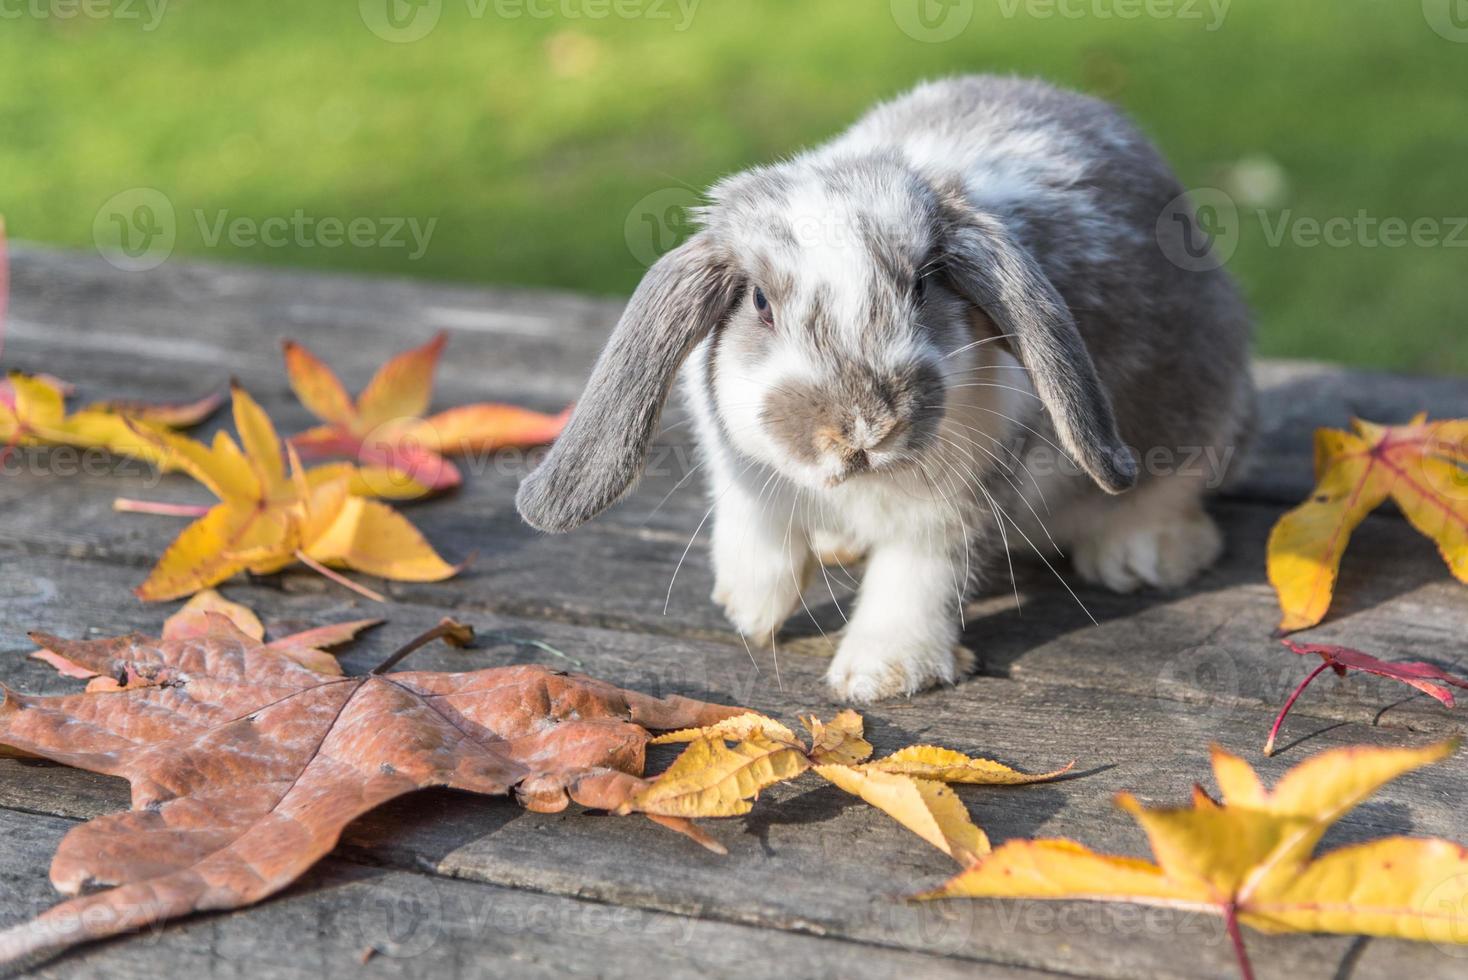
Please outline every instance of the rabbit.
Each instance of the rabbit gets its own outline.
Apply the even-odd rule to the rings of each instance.
[[[1179,464],[1195,454],[1236,467],[1253,431],[1255,394],[1249,370],[1250,314],[1230,277],[1197,240],[1192,208],[1168,165],[1133,124],[1107,103],[1034,80],[969,75],[931,82],[876,108],[827,145],[719,180],[697,212],[697,232],[653,265],[628,303],[563,434],[519,488],[516,505],[526,522],[549,533],[573,529],[618,501],[637,480],[678,370],[710,476],[715,600],[743,636],[771,643],[826,557],[866,558],[859,594],[826,677],[835,699],[863,704],[957,681],[974,663],[960,642],[965,604],[1011,551],[1068,552],[1081,579],[1119,591],[1180,587],[1217,560],[1223,539],[1202,503],[1215,478]]]

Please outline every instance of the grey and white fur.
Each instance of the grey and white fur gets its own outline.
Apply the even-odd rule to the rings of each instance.
[[[1008,549],[1065,550],[1083,579],[1118,590],[1178,587],[1217,560],[1222,537],[1202,506],[1206,474],[1138,463],[1202,453],[1212,460],[1236,460],[1253,427],[1254,395],[1248,367],[1249,317],[1234,285],[1216,263],[1175,263],[1192,232],[1185,221],[1159,221],[1184,189],[1146,138],[1110,105],[1036,81],[978,75],[935,82],[876,108],[838,139],[786,161],[731,176],[711,188],[698,233],[654,265],[627,306],[562,437],[517,494],[520,512],[535,528],[563,533],[620,500],[638,478],[679,365],[711,479],[716,600],[745,637],[769,641],[801,600],[822,555],[866,556],[863,583],[827,678],[838,699],[865,703],[958,679],[971,657],[958,647],[964,603]]]

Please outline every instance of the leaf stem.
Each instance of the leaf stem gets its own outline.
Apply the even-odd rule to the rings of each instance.
[[[204,516],[211,508],[205,505],[175,504],[119,497],[114,499],[113,510],[117,512],[144,514],[162,516],[195,518]]]
[[[1296,701],[1305,689],[1316,677],[1330,666],[1330,662],[1324,662],[1310,673],[1296,688],[1285,702],[1275,721],[1263,750],[1263,754],[1267,757],[1271,757],[1274,751],[1276,737],[1283,723],[1286,716]]]
[[[295,553],[295,557],[303,564],[332,581],[345,587],[373,601],[386,604],[386,598],[381,594],[342,575],[311,557],[302,550],[298,549]]]
[[[1237,960],[1242,980],[1255,980],[1251,965],[1239,926],[1237,916],[1237,906],[1231,901],[1225,908],[1225,925]]]
[[[401,647],[376,667],[369,671],[369,675],[381,675],[412,653],[436,639],[442,638],[451,645],[459,647],[467,646],[474,638],[473,628],[450,618],[445,618],[434,628],[420,635]]]

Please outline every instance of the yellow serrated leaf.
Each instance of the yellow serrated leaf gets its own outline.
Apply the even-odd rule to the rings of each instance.
[[[794,744],[797,740],[793,732],[779,721],[754,712],[750,712],[725,719],[713,725],[695,729],[687,729],[666,733],[654,738],[650,744],[656,745],[689,743],[701,738],[720,738],[730,741],[742,741],[762,734],[771,740]]]
[[[673,817],[716,817],[740,815],[749,812],[760,791],[769,786],[798,776],[810,766],[802,749],[760,735],[728,746],[721,737],[698,737],[664,773],[635,795],[619,812],[640,812]]]

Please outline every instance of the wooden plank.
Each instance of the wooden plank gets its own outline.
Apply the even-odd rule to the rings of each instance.
[[[351,829],[346,852],[369,861],[554,895],[893,948],[1102,976],[1232,976],[1232,964],[1213,924],[1142,916],[1132,910],[991,903],[901,904],[892,897],[948,873],[948,861],[835,789],[781,789],[745,823],[715,826],[735,854],[720,864],[642,821],[525,815],[508,803],[441,794],[407,800]],[[1203,772],[1208,739],[1251,750],[1303,665],[1266,640],[1275,609],[1262,577],[1262,540],[1279,507],[1225,501],[1218,507],[1234,547],[1228,561],[1195,588],[1176,596],[1115,597],[1081,590],[1096,626],[1040,568],[1021,569],[1022,616],[1000,595],[974,606],[970,634],[993,676],[870,711],[876,741],[885,749],[926,738],[1038,768],[1076,757],[1101,771],[1055,786],[965,794],[995,838],[1065,832],[1100,847],[1142,853],[1141,837],[1106,803],[1114,789],[1143,787],[1157,799],[1180,799]],[[283,334],[312,342],[357,385],[385,355],[441,324],[458,331],[442,384],[444,403],[503,396],[550,408],[571,397],[620,304],[539,293],[468,289],[173,263],[154,273],[128,276],[84,256],[20,250],[10,348],[21,364],[127,394],[157,396],[217,370],[236,370],[288,428],[308,421],[287,393],[273,344]],[[543,640],[582,660],[587,670],[627,686],[737,701],[788,717],[826,705],[814,627],[796,622],[777,677],[767,652],[758,671],[705,598],[711,585],[702,544],[695,544],[663,617],[666,584],[704,507],[693,481],[659,509],[658,501],[692,465],[677,457],[635,497],[597,525],[569,538],[541,538],[519,524],[508,501],[523,465],[487,459],[463,494],[410,508],[431,538],[464,548],[484,543],[479,564],[459,581],[433,586],[392,586],[391,624],[347,656],[358,670],[450,608],[494,629]],[[38,625],[79,636],[87,627],[155,627],[165,610],[140,607],[126,595],[179,526],[169,521],[111,514],[113,495],[202,500],[180,477],[157,482],[146,472],[62,476],[54,458],[27,457],[39,470],[0,479],[8,535],[0,568],[0,642],[11,653],[27,649],[22,630]],[[1465,415],[1468,386],[1453,380],[1422,382],[1305,365],[1264,364],[1264,464],[1238,492],[1246,499],[1292,503],[1309,488],[1309,430],[1358,414],[1394,421],[1418,408]],[[1427,545],[1393,517],[1369,520],[1348,563],[1330,635],[1395,657],[1448,649],[1465,631],[1461,595]],[[1363,722],[1441,733],[1459,728],[1452,714],[1402,704],[1392,684],[1354,681],[1311,691],[1284,741],[1308,740],[1264,768],[1274,774],[1312,748],[1361,741],[1400,744],[1403,732],[1368,728]],[[1249,938],[1265,973],[1448,976],[1457,962],[1430,946],[1315,938]],[[1466,836],[1455,802],[1464,764],[1458,759],[1399,784],[1343,823],[1333,842],[1402,831]],[[0,764],[0,805],[82,817],[126,804],[120,785],[100,777],[9,761]],[[233,590],[272,618],[308,623],[367,614],[350,597],[310,576],[297,574]],[[501,642],[475,654],[424,652],[419,664],[447,668],[535,658],[564,667],[559,657]],[[8,665],[5,678],[33,691],[63,683],[35,664]],[[816,617],[831,625],[840,617],[817,598]]]
[[[951,862],[875,811],[810,777],[795,786],[777,788],[743,821],[710,822],[709,830],[731,849],[729,858],[717,858],[641,819],[528,814],[507,802],[439,792],[408,798],[360,821],[347,832],[344,853],[359,861],[621,906],[1081,975],[1186,977],[1231,975],[1230,955],[1212,920],[1146,913],[1127,908],[966,903],[903,903],[900,895],[935,883],[954,870]],[[871,737],[881,751],[930,740],[1037,770],[1076,759],[1083,776],[1046,786],[961,791],[980,822],[997,841],[1020,836],[1069,836],[1106,850],[1143,854],[1146,845],[1131,821],[1109,803],[1116,790],[1139,790],[1152,802],[1183,801],[1193,781],[1207,779],[1207,744],[1216,740],[1253,758],[1271,714],[1243,706],[1212,713],[1168,699],[1011,678],[986,679],[868,711]],[[588,669],[617,683],[659,693],[739,692],[739,701],[786,718],[821,708],[820,659],[786,657],[780,685],[767,672],[755,675],[741,648],[548,624],[524,626],[488,618],[488,628],[529,629],[564,652],[587,655]],[[1463,755],[1401,780],[1342,821],[1327,846],[1395,833],[1468,837],[1459,801],[1468,758]],[[1431,945],[1315,937],[1251,938],[1263,975],[1327,977],[1350,959],[1358,976],[1452,976],[1458,964]],[[84,818],[126,805],[122,784],[84,773],[0,760],[0,805]],[[1270,780],[1311,751],[1338,745],[1419,743],[1421,739],[1352,723],[1324,723],[1301,717],[1292,729],[1284,756],[1259,763]],[[422,668],[461,669],[518,659],[564,666],[562,659],[537,649],[499,645],[476,651],[424,650],[414,661]],[[308,597],[278,597],[259,587],[231,591],[272,618],[299,618]],[[389,644],[392,631],[413,631],[439,610],[393,608],[393,624],[368,643]],[[6,679],[25,688],[45,673],[28,664]],[[372,663],[361,650],[347,658],[355,670]]]
[[[734,969],[768,975],[818,976],[839,960],[843,977],[882,978],[900,974],[953,978],[972,976],[974,966],[938,957],[505,888],[429,875],[328,859],[280,897],[241,912],[203,916],[155,928],[126,939],[78,949],[31,972],[33,976],[52,978],[108,977],[147,980],[161,976],[201,976],[260,980],[446,976],[559,977],[567,976],[700,978]],[[0,896],[0,926],[12,925],[55,901],[45,880],[47,858],[72,821],[0,809],[0,857],[7,871],[7,888]],[[1015,980],[1051,975],[986,963],[985,974]]]
[[[1279,705],[1309,667],[1270,638],[1279,610],[1264,577],[1263,545],[1277,510],[1254,504],[1222,503],[1217,508],[1231,543],[1225,561],[1186,591],[1119,596],[1075,584],[1076,599],[1038,562],[1020,563],[1018,611],[1004,571],[998,568],[991,594],[968,609],[965,643],[978,653],[985,673],[1105,688],[1221,707]],[[729,645],[750,656],[708,597],[713,581],[702,537],[683,560],[686,537],[608,520],[564,537],[539,536],[509,514],[492,515],[481,484],[456,497],[406,508],[432,541],[459,543],[449,556],[462,557],[472,543],[482,546],[474,565],[456,580],[430,585],[375,583],[390,595],[413,604],[621,629]],[[40,476],[0,480],[9,533],[0,551],[25,558],[0,567],[12,595],[29,599],[2,617],[17,630],[36,627],[31,610],[106,594],[115,609],[134,605],[128,593],[182,525],[177,520],[111,513],[113,492],[167,498],[203,499],[181,476],[152,489],[145,478],[53,478]],[[1468,632],[1468,603],[1430,544],[1395,516],[1368,519],[1344,565],[1333,616],[1312,638],[1355,645],[1389,659],[1425,659],[1460,666],[1459,639]],[[1437,732],[1461,731],[1460,718],[1394,682],[1361,676],[1343,682],[1324,676],[1295,709],[1305,714]],[[829,655],[833,647],[817,630],[837,631],[852,595],[834,571],[835,602],[819,579],[808,594],[811,617],[802,610],[787,625],[784,655]],[[302,570],[279,577],[277,585],[339,604],[351,595]],[[121,566],[100,572],[42,561],[69,557]],[[757,649],[754,657],[773,675],[774,657]],[[98,622],[107,622],[107,606],[95,606]]]
[[[623,303],[555,292],[456,286],[177,261],[144,273],[122,272],[93,255],[16,246],[13,259],[13,307],[7,342],[11,363],[30,370],[48,371],[114,395],[150,396],[182,386],[194,394],[235,374],[293,426],[307,418],[289,400],[278,356],[278,340],[291,336],[316,346],[353,386],[361,385],[385,356],[442,328],[454,331],[453,353],[440,370],[442,405],[489,398],[516,399],[549,410],[573,398]],[[1316,426],[1344,426],[1352,413],[1383,422],[1402,422],[1421,410],[1442,418],[1468,416],[1468,386],[1462,379],[1405,377],[1298,362],[1263,362],[1255,369],[1262,396],[1257,464],[1233,494],[1279,502],[1297,501],[1310,491],[1311,434]]]

